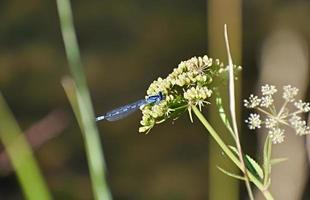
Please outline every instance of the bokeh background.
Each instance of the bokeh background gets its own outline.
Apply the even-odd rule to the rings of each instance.
[[[159,77],[165,77],[182,60],[206,54],[226,61],[226,55],[223,34],[223,23],[228,24],[233,57],[236,63],[243,65],[243,71],[239,79],[240,97],[248,95],[256,90],[258,84],[267,82],[279,85],[290,84],[298,86],[301,90],[301,98],[309,100],[309,78],[310,2],[299,0],[266,1],[246,0],[195,0],[148,1],[144,0],[91,1],[72,0],[75,24],[86,74],[95,112],[101,114],[118,106],[143,98],[150,83]],[[39,0],[20,1],[14,0],[0,0],[0,89],[20,125],[29,139],[49,187],[55,199],[93,199],[82,136],[60,82],[69,72],[63,44],[55,1]],[[154,200],[217,199],[247,199],[243,185],[218,171],[216,165],[235,170],[216,146],[198,121],[191,123],[186,113],[175,122],[168,122],[155,127],[148,135],[139,134],[138,130],[141,113],[138,112],[130,117],[113,123],[103,122],[98,123],[108,169],[108,180],[114,199]],[[291,164],[274,167],[275,175],[272,189],[278,199],[310,199],[310,187],[308,181],[308,164],[304,138],[288,137],[287,142],[276,147],[275,153],[281,157],[292,158]],[[23,199],[22,193],[8,160],[1,147],[0,160],[0,199]],[[244,150],[254,157],[259,155],[261,138],[243,128],[243,142]],[[209,108],[206,113],[217,128],[222,129],[217,123],[216,110]],[[239,115],[240,121],[244,120],[246,113],[240,109]]]

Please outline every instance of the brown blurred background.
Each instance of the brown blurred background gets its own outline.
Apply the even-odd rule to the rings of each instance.
[[[86,1],[77,0],[72,1],[75,24],[88,83],[96,113],[101,114],[116,107],[144,97],[148,85],[159,76],[165,77],[180,61],[195,56],[207,54],[226,61],[223,33],[223,24],[228,23],[233,56],[237,64],[242,64],[244,68],[240,82],[241,96],[248,96],[250,92],[255,92],[257,84],[269,82],[277,85],[292,84],[301,88],[301,96],[309,101],[309,79],[310,3],[305,0],[294,1],[222,0],[191,0],[154,1],[140,0],[100,1],[96,0]],[[31,1],[1,0],[0,8],[0,89],[21,126],[27,135],[34,148],[44,175],[55,199],[92,199],[89,176],[81,134],[60,82],[62,78],[69,73],[59,26],[59,22],[55,1]],[[137,113],[125,119],[114,123],[104,122],[98,123],[108,168],[108,179],[114,199],[154,200],[221,199],[247,199],[243,185],[218,171],[214,166],[231,167],[219,149],[212,144],[211,139],[197,120],[192,124],[186,114],[174,122],[167,122],[156,127],[147,135],[139,134],[138,130],[141,114]],[[310,199],[310,191],[304,138],[293,144],[286,143],[281,146],[285,150],[279,150],[280,157],[285,157],[287,151],[299,156],[300,160],[292,162],[295,166],[283,166],[289,168],[273,180],[283,180],[278,177],[296,177],[296,180],[277,183],[280,188],[272,187],[278,199]],[[17,180],[4,153],[0,157],[0,199],[23,199]],[[255,158],[260,147],[260,139],[244,128],[243,133],[244,150]],[[294,195],[281,197],[282,190]],[[240,111],[240,120],[243,121],[245,114]],[[212,111],[214,120],[216,127],[216,113]],[[282,169],[275,167],[275,172]]]

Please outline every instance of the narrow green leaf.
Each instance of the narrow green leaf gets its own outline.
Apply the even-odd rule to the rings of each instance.
[[[263,179],[264,175],[263,171],[259,164],[252,158],[248,155],[246,155],[246,158],[249,163],[254,169],[257,174],[258,174],[259,178]]]
[[[271,159],[270,164],[273,165],[283,162],[288,160],[288,158],[274,158],[276,159]]]
[[[225,111],[222,103],[222,99],[218,93],[216,98],[216,103],[219,113],[219,115],[221,119],[230,133],[231,133],[232,136],[235,140],[235,134],[231,126],[228,118]]]
[[[228,146],[236,155],[237,157],[239,154],[239,153],[236,147],[230,145]]]
[[[269,136],[267,134],[264,146],[263,155],[263,162],[264,178],[264,185],[266,185],[270,177],[271,169],[271,161],[270,163],[271,157],[271,152],[272,144]]]
[[[244,182],[245,178],[239,175],[229,172],[226,170],[218,166],[217,167],[218,169],[225,174],[229,176],[237,179],[242,180],[243,180]]]
[[[245,162],[247,169],[253,173],[253,175],[256,175],[256,177],[262,179],[264,175],[264,173],[262,169],[256,161],[248,155],[246,153],[245,158]],[[229,147],[236,155],[237,157],[239,154],[237,148],[233,146],[229,145]]]

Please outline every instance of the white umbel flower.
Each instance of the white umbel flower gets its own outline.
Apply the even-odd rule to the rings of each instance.
[[[261,101],[261,99],[256,96],[252,94],[251,94],[248,100],[245,99],[244,102],[244,106],[247,108],[254,108],[258,106],[259,106],[259,105]]]
[[[261,122],[260,115],[256,113],[251,113],[248,119],[244,121],[248,124],[249,129],[253,130],[257,128],[261,128],[262,120]]]
[[[261,99],[261,101],[260,106],[263,107],[267,108],[271,106],[272,105],[274,101],[271,95],[266,95],[268,96],[263,96]]]
[[[277,92],[277,90],[275,86],[273,85],[269,85],[267,84],[261,87],[262,96],[263,95],[269,95],[267,96],[272,95]]]
[[[299,89],[295,87],[290,86],[292,85],[288,85],[283,87],[284,92],[283,93],[283,97],[286,101],[291,102],[293,102],[295,99],[295,97],[298,93]]]
[[[294,103],[294,106],[301,112],[309,112],[310,110],[310,103],[308,102],[304,102],[300,100],[299,101]]]
[[[273,117],[268,117],[270,118],[266,118],[265,123],[265,127],[269,129],[276,127],[278,124],[278,123],[277,119]]]
[[[279,128],[274,128],[270,130],[269,130],[268,134],[269,134],[270,139],[271,138],[273,144],[278,144],[283,142],[284,140],[285,135],[284,134],[284,130]]]
[[[298,114],[310,112],[310,103],[301,101],[302,100],[297,101],[295,99],[298,93],[298,88],[288,85],[283,87],[283,92],[282,96],[285,101],[284,102],[281,107],[277,109],[274,103],[273,95],[277,92],[276,86],[265,84],[267,85],[262,86],[261,91],[263,96],[259,97],[252,94],[251,95],[248,100],[244,100],[244,106],[248,108],[253,108],[257,110],[263,114],[262,119],[256,114],[250,114],[250,117],[246,121],[250,129],[260,128],[260,124],[264,124],[268,130],[270,138],[272,138],[272,143],[277,144],[283,142],[284,138],[284,132],[286,130],[281,127],[287,126],[295,130],[296,135],[301,135],[310,134],[310,128],[302,118]],[[290,104],[295,106],[295,109],[292,110]]]

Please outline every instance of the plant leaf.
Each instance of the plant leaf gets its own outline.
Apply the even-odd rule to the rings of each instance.
[[[229,176],[237,179],[242,180],[243,180],[244,182],[245,178],[239,175],[229,172],[226,170],[218,166],[217,167],[218,169],[225,174]]]
[[[235,156],[239,156],[239,153],[236,147],[229,145],[228,147],[237,155]]]
[[[255,175],[258,178],[263,179],[264,175],[264,173],[260,165],[252,158],[248,155],[246,153],[245,157],[246,165],[248,170],[252,172],[254,176]],[[229,148],[238,156],[239,154],[237,148],[233,146],[229,145]]]
[[[264,175],[263,171],[259,164],[252,158],[248,155],[246,155],[246,158],[248,162],[255,171],[257,175],[258,175],[260,179],[263,179]]]
[[[232,136],[235,140],[235,134],[231,126],[228,118],[225,111],[222,103],[222,99],[219,94],[216,94],[216,104],[218,109],[219,115],[221,119],[230,133],[231,133]]]
[[[274,158],[276,159],[272,159],[270,162],[271,165],[274,165],[288,160],[288,158]]]
[[[263,155],[263,161],[264,177],[264,185],[266,185],[269,179],[271,171],[271,150],[272,144],[269,136],[267,134],[264,146]]]

